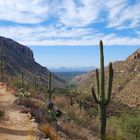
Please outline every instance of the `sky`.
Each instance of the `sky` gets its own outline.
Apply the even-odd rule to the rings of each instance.
[[[59,67],[64,66],[69,67],[92,66],[99,67],[99,48],[98,46],[99,40],[103,40],[105,47],[105,64],[107,65],[109,61],[123,60],[134,51],[140,47],[140,0],[0,0],[0,36],[11,38],[20,43],[26,45],[31,48],[34,52],[35,59],[41,64],[50,68],[53,67]]]

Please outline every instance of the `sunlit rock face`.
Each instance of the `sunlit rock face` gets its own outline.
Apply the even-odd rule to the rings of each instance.
[[[140,60],[140,49],[138,49],[138,50],[128,57],[127,60]]]

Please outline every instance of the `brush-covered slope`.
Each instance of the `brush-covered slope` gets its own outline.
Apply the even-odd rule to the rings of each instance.
[[[28,47],[20,44],[16,42],[11,39],[3,37],[0,37],[0,59],[1,57],[4,61],[6,66],[4,72],[5,70],[6,75],[13,76],[19,76],[20,78],[22,71],[24,75],[24,79],[30,82],[34,82],[34,80],[37,80],[38,84],[47,84],[48,80],[48,74],[49,72],[47,68],[42,66],[35,61],[33,53]],[[64,80],[58,76],[54,74],[51,76],[53,77],[52,82],[53,86],[56,87],[63,87],[64,85]]]
[[[125,60],[124,61],[120,61],[113,63],[114,74],[113,87],[113,96],[121,102],[133,107],[135,106],[140,107],[140,49],[139,49],[131,55]],[[87,94],[91,94],[91,87],[94,86],[95,86],[95,71],[90,72],[90,73],[75,77],[73,80],[73,83],[77,85],[77,89]],[[106,77],[107,78],[108,71],[107,73],[107,66],[105,69]]]

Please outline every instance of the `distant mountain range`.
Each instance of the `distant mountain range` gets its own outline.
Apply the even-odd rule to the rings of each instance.
[[[58,72],[60,73],[61,72],[85,72],[83,73],[88,72],[89,72],[95,69],[95,67],[94,66],[91,66],[87,67],[63,67],[55,68],[51,68],[50,71],[55,72],[59,73]]]

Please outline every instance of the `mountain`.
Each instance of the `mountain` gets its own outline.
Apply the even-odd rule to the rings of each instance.
[[[91,71],[95,69],[95,67],[91,66],[89,67],[65,67],[53,68],[49,69],[54,72],[87,72]]]
[[[10,76],[15,77],[21,77],[21,73],[23,72],[25,81],[34,82],[34,79],[36,79],[38,83],[42,84],[43,83],[47,84],[48,80],[48,76],[49,70],[45,67],[42,66],[35,61],[33,52],[26,46],[20,44],[11,39],[3,37],[0,37],[0,58],[2,58],[5,64],[5,73]],[[55,87],[63,87],[65,83],[65,81],[61,78],[55,74],[52,74],[52,85]]]
[[[123,61],[118,61],[114,63],[113,64],[114,74],[113,85],[113,89],[112,94],[113,92],[113,97],[118,100],[118,101],[127,105],[131,107],[139,107],[140,109],[140,49],[137,50],[125,60]],[[75,85],[77,85],[77,89],[80,91],[82,91],[88,94],[91,94],[91,87],[94,86],[95,88],[95,71],[93,71],[86,74],[81,75],[76,77],[72,80]],[[105,71],[105,76],[107,79],[108,70],[106,66]]]

